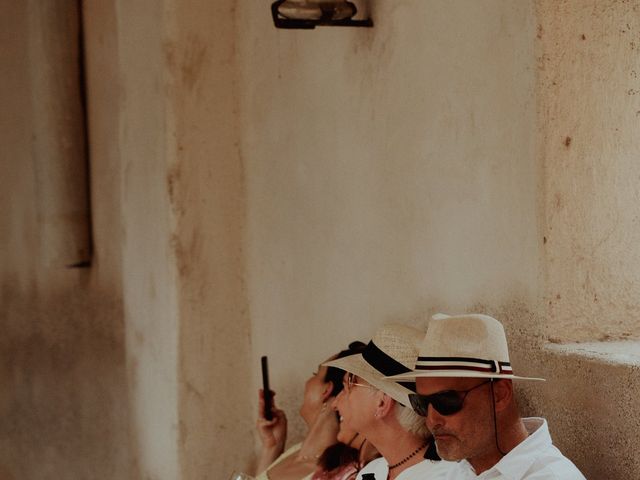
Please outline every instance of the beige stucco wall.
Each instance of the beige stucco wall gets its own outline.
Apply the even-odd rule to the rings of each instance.
[[[30,113],[32,138],[31,145],[35,176],[35,195],[41,263],[51,267],[83,265],[91,261],[90,220],[87,181],[88,175],[86,157],[86,126],[81,89],[81,64],[77,61],[81,57],[80,30],[80,9],[70,1],[28,1],[27,25],[30,35],[22,53],[28,58],[29,66]]]
[[[93,226],[95,254],[90,270],[44,269],[40,257],[32,149],[31,77],[47,66],[24,57],[19,47],[40,34],[29,27],[29,6],[5,2],[6,44],[15,48],[3,50],[3,65],[12,74],[2,79],[3,106],[11,115],[2,117],[2,253],[2,414],[0,473],[3,478],[217,478],[251,461],[253,415],[237,415],[250,409],[247,367],[249,342],[248,311],[243,294],[242,232],[244,200],[237,136],[237,96],[231,94],[237,73],[233,67],[234,23],[227,24],[234,3],[197,5],[185,2],[148,2],[134,6],[124,2],[83,2],[87,78]],[[54,152],[44,162],[66,157]],[[234,396],[220,395],[233,390]]]
[[[238,142],[235,46],[233,2],[152,2],[136,3],[136,7],[124,1],[107,8],[103,2],[90,2],[84,13],[88,19],[88,44],[97,59],[109,56],[111,66],[96,61],[90,83],[99,101],[111,102],[110,115],[116,126],[101,124],[102,134],[107,135],[120,162],[117,173],[121,186],[122,217],[123,297],[125,321],[133,475],[152,479],[199,478],[220,478],[250,462],[253,445],[251,439],[253,417],[238,413],[250,411],[248,363],[250,340],[245,290],[242,239],[244,219],[244,189]],[[101,73],[116,71],[115,78],[104,78]],[[100,21],[106,16],[112,23]]]
[[[576,346],[548,347],[546,343],[638,337],[634,282],[640,271],[634,247],[640,230],[636,221],[638,85],[638,2],[371,1],[374,29],[321,28],[314,31],[280,31],[273,28],[266,3],[181,0],[129,2],[84,1],[94,256],[90,270],[52,269],[41,265],[33,164],[30,64],[17,47],[30,39],[27,3],[4,1],[2,17],[2,64],[12,66],[1,80],[2,104],[11,115],[0,117],[3,149],[0,167],[0,271],[1,277],[0,406],[0,474],[1,478],[225,478],[233,468],[251,468],[259,355],[268,354],[278,401],[289,412],[292,441],[304,433],[297,414],[303,381],[322,360],[355,338],[366,339],[383,322],[398,321],[424,326],[432,312],[485,311],[503,320],[511,337],[514,364],[519,371],[547,376],[547,384],[521,387],[523,411],[548,417],[557,442],[592,478],[635,478],[640,470],[634,450],[639,429],[637,361],[584,353]]]
[[[171,209],[166,174],[175,161],[172,144],[166,85],[168,75],[162,50],[166,28],[163,2],[139,2],[135,4],[116,2],[115,7],[115,32],[117,43],[117,73],[121,87],[116,98],[119,107],[117,112],[118,136],[114,139],[119,146],[123,233],[124,297],[127,350],[127,366],[130,386],[131,432],[136,469],[142,478],[175,478],[179,477],[178,450],[178,345],[179,329],[177,271],[175,254],[171,246],[171,235],[176,223]],[[99,40],[99,31],[91,37]]]
[[[549,335],[561,340],[603,340],[638,336],[640,326],[638,286],[640,279],[640,229],[638,208],[640,171],[640,144],[638,140],[640,116],[640,2],[540,1],[537,6],[537,56],[540,75],[537,87],[540,157],[544,170],[545,297],[550,324]]]
[[[498,312],[516,327],[536,331],[537,326],[522,318],[523,310],[535,308],[539,290],[539,236],[537,198],[539,175],[535,151],[535,63],[534,52],[535,22],[532,4],[524,2],[402,2],[375,2],[373,29],[318,29],[314,31],[276,31],[259,6],[245,10],[250,33],[244,41],[243,152],[247,167],[249,284],[255,365],[259,354],[270,354],[274,386],[300,434],[300,421],[296,413],[303,381],[317,364],[355,338],[368,339],[376,327],[389,320],[424,325],[434,311],[459,312],[475,309]]]
[[[640,326],[638,313],[639,237],[638,210],[640,145],[638,141],[640,106],[640,80],[636,77],[640,67],[640,2],[561,1],[538,1],[536,5],[536,53],[538,72],[536,87],[538,160],[542,168],[541,205],[544,280],[542,315],[544,337],[552,344],[534,352],[541,370],[549,380],[546,385],[533,388],[528,397],[535,411],[543,411],[554,428],[559,445],[585,470],[588,478],[637,478],[640,474],[640,459],[636,447],[640,441],[640,412],[636,398],[639,394]],[[557,346],[558,342],[613,341],[619,338],[627,342]]]
[[[530,411],[544,413],[553,429],[554,438],[565,454],[580,465],[588,479],[614,479],[637,478],[640,473],[640,459],[637,448],[640,437],[640,412],[638,408],[637,396],[640,391],[640,341],[627,340],[616,342],[594,342],[574,344],[551,344],[536,353],[538,368],[547,381],[543,386],[536,385],[527,397]]]
[[[245,251],[243,239],[245,230],[246,204],[244,180],[244,163],[240,146],[239,103],[237,37],[243,30],[236,22],[234,1],[167,2],[167,30],[163,51],[170,78],[167,91],[170,104],[170,149],[175,156],[175,165],[167,174],[172,210],[176,218],[176,226],[172,238],[172,247],[177,258],[180,330],[179,341],[179,458],[181,478],[226,478],[235,469],[245,469],[253,454],[252,434],[254,422],[249,356],[252,347],[245,277]]]
[[[294,420],[294,438],[303,434],[297,413],[302,382],[314,365],[355,337],[367,338],[382,321],[401,321],[424,325],[432,312],[481,311],[495,315],[507,325],[515,368],[549,378],[544,385],[520,385],[523,413],[547,416],[557,444],[593,479],[637,477],[638,410],[633,395],[638,393],[637,361],[584,357],[571,347],[559,353],[545,343],[638,337],[635,277],[639,271],[636,264],[637,134],[638,2],[373,2],[374,30],[319,29],[312,32],[274,31],[258,7],[244,10],[252,33],[244,42],[243,153],[247,162],[249,291],[254,337],[254,365],[259,354],[269,353],[279,399]],[[640,350],[635,342],[624,348]]]
[[[2,74],[0,78],[0,145],[0,328],[0,477],[4,479],[96,478],[96,471],[101,478],[127,478],[129,460],[127,391],[122,293],[118,183],[108,173],[114,166],[112,157],[101,156],[95,164],[92,184],[93,230],[96,235],[92,267],[88,269],[66,269],[63,264],[50,263],[46,249],[51,245],[42,242],[38,203],[36,164],[47,161],[48,150],[42,144],[54,145],[61,140],[60,133],[38,128],[43,124],[33,116],[45,106],[35,107],[31,102],[42,101],[32,86],[36,76],[55,72],[60,66],[55,59],[31,61],[32,42],[42,47],[42,30],[32,30],[35,21],[51,21],[46,29],[47,40],[65,38],[65,33],[58,31],[61,19],[47,17],[44,3],[2,1],[0,24]],[[65,118],[72,122],[71,113],[52,102],[46,118]],[[70,29],[76,28],[73,12],[61,12],[62,22],[71,18]],[[71,96],[75,93],[68,84],[57,85]],[[65,159],[63,152],[54,151],[50,158]],[[62,146],[73,151],[73,146],[62,142]]]

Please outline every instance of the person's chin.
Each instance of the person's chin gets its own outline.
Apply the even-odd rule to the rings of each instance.
[[[452,461],[460,460],[464,457],[460,457],[457,446],[457,440],[455,436],[449,435],[434,435],[437,453],[443,460],[447,460]]]
[[[341,426],[336,436],[337,440],[342,443],[347,444],[350,442],[351,438],[346,438],[350,435]]]
[[[352,440],[356,433],[350,431],[342,425],[343,417],[339,417],[340,424],[338,432],[335,438],[340,442],[348,445]]]

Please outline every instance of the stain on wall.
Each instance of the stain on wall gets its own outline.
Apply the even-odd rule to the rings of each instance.
[[[87,279],[73,274],[40,276],[39,292],[21,291],[5,281],[2,286],[2,316],[3,334],[0,346],[1,382],[3,386],[0,415],[3,419],[0,429],[0,465],[15,478],[28,479],[57,477],[63,471],[68,478],[128,478],[129,454],[127,448],[128,412],[121,301],[117,298],[109,298],[114,293],[86,287]],[[49,286],[55,283],[65,286],[52,293]]]
[[[172,190],[172,207],[176,220],[173,246],[178,267],[180,331],[179,443],[181,478],[223,478],[238,469],[246,470],[253,457],[253,406],[254,392],[250,389],[252,368],[249,362],[252,344],[245,277],[246,269],[244,242],[246,215],[246,200],[244,162],[240,149],[241,128],[238,109],[241,93],[239,86],[239,60],[236,54],[236,41],[244,30],[237,24],[234,1],[208,3],[195,10],[191,6],[176,2],[169,24],[166,47],[170,52],[169,71],[171,78],[168,94],[173,120],[171,154],[176,166],[171,170]]]

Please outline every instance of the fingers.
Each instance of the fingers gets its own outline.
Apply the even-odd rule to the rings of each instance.
[[[273,415],[274,413],[274,418],[276,418],[286,420],[286,416],[284,411],[276,408],[274,407],[272,410]]]
[[[259,389],[259,398],[260,400],[264,400],[264,391],[263,389]],[[270,390],[272,398],[275,397],[276,393],[275,391],[271,390]]]
[[[287,424],[287,419],[284,411],[278,409],[273,411],[273,420],[268,420],[263,417],[259,417],[256,422],[256,428],[263,430],[270,430],[278,427],[282,425],[283,426]]]
[[[258,417],[260,418],[264,418],[265,414],[264,410],[265,406],[264,397],[264,393],[263,389],[259,389],[258,410]],[[273,414],[277,409],[275,406],[275,398],[274,398],[276,394],[273,390],[270,390],[272,398],[272,406],[271,410]]]
[[[256,421],[256,426],[261,429],[268,429],[271,427],[275,426],[275,424],[279,422],[279,418],[275,418],[271,420],[266,420],[265,418],[261,417]]]
[[[259,391],[258,410],[258,417],[259,419],[264,417],[264,399],[262,390]]]
[[[258,417],[258,423],[266,427],[274,425],[281,422],[286,422],[286,417],[285,412],[279,409],[273,409],[272,412],[273,416],[273,420],[268,420],[263,416]]]

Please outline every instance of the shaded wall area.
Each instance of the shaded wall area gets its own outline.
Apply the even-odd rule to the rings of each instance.
[[[234,2],[82,2],[90,166],[94,257],[89,269],[68,269],[43,265],[35,161],[67,164],[67,139],[54,129],[38,129],[41,110],[32,81],[45,74],[79,97],[80,55],[74,72],[58,72],[56,62],[33,61],[20,46],[43,41],[30,16],[41,10],[41,2],[3,2],[3,54],[2,106],[9,115],[2,115],[1,214],[0,221],[3,335],[0,340],[2,368],[0,471],[2,478],[219,478],[251,462],[253,417],[239,412],[250,412],[248,360],[250,332],[244,282],[243,232],[245,204],[237,111]],[[79,41],[80,14],[77,2],[50,3],[55,20],[67,19],[64,32]],[[42,133],[62,150],[35,148]],[[62,107],[52,113],[65,120],[72,114]]]
[[[94,177],[93,189],[104,193],[94,198],[94,231],[100,239],[95,245],[92,269],[70,269],[50,255],[51,244],[42,241],[45,221],[67,221],[55,217],[44,219],[39,216],[38,204],[39,188],[36,164],[49,160],[70,161],[65,155],[74,155],[76,138],[67,136],[63,128],[53,131],[42,128],[42,119],[34,118],[47,108],[46,119],[62,119],[82,125],[85,120],[71,117],[79,111],[48,101],[32,86],[41,76],[60,79],[56,86],[79,103],[78,70],[61,72],[55,58],[35,63],[30,55],[34,42],[42,47],[44,33],[63,39],[67,33],[52,30],[67,22],[70,32],[79,31],[79,12],[62,8],[56,18],[47,17],[44,3],[32,5],[27,2],[2,2],[1,28],[3,73],[0,88],[3,113],[0,126],[2,150],[0,165],[0,324],[3,330],[0,338],[0,476],[4,479],[61,478],[104,478],[127,478],[129,466],[127,385],[125,363],[124,330],[119,244],[117,183],[107,176]],[[50,152],[44,145],[59,145],[64,151]],[[37,21],[51,23],[34,30],[34,14]],[[85,188],[81,195],[88,190],[84,175],[79,183]],[[69,51],[77,51],[77,44],[68,46]],[[96,164],[97,171],[109,166]],[[74,245],[65,241],[73,254]],[[76,8],[70,1],[67,8]]]

